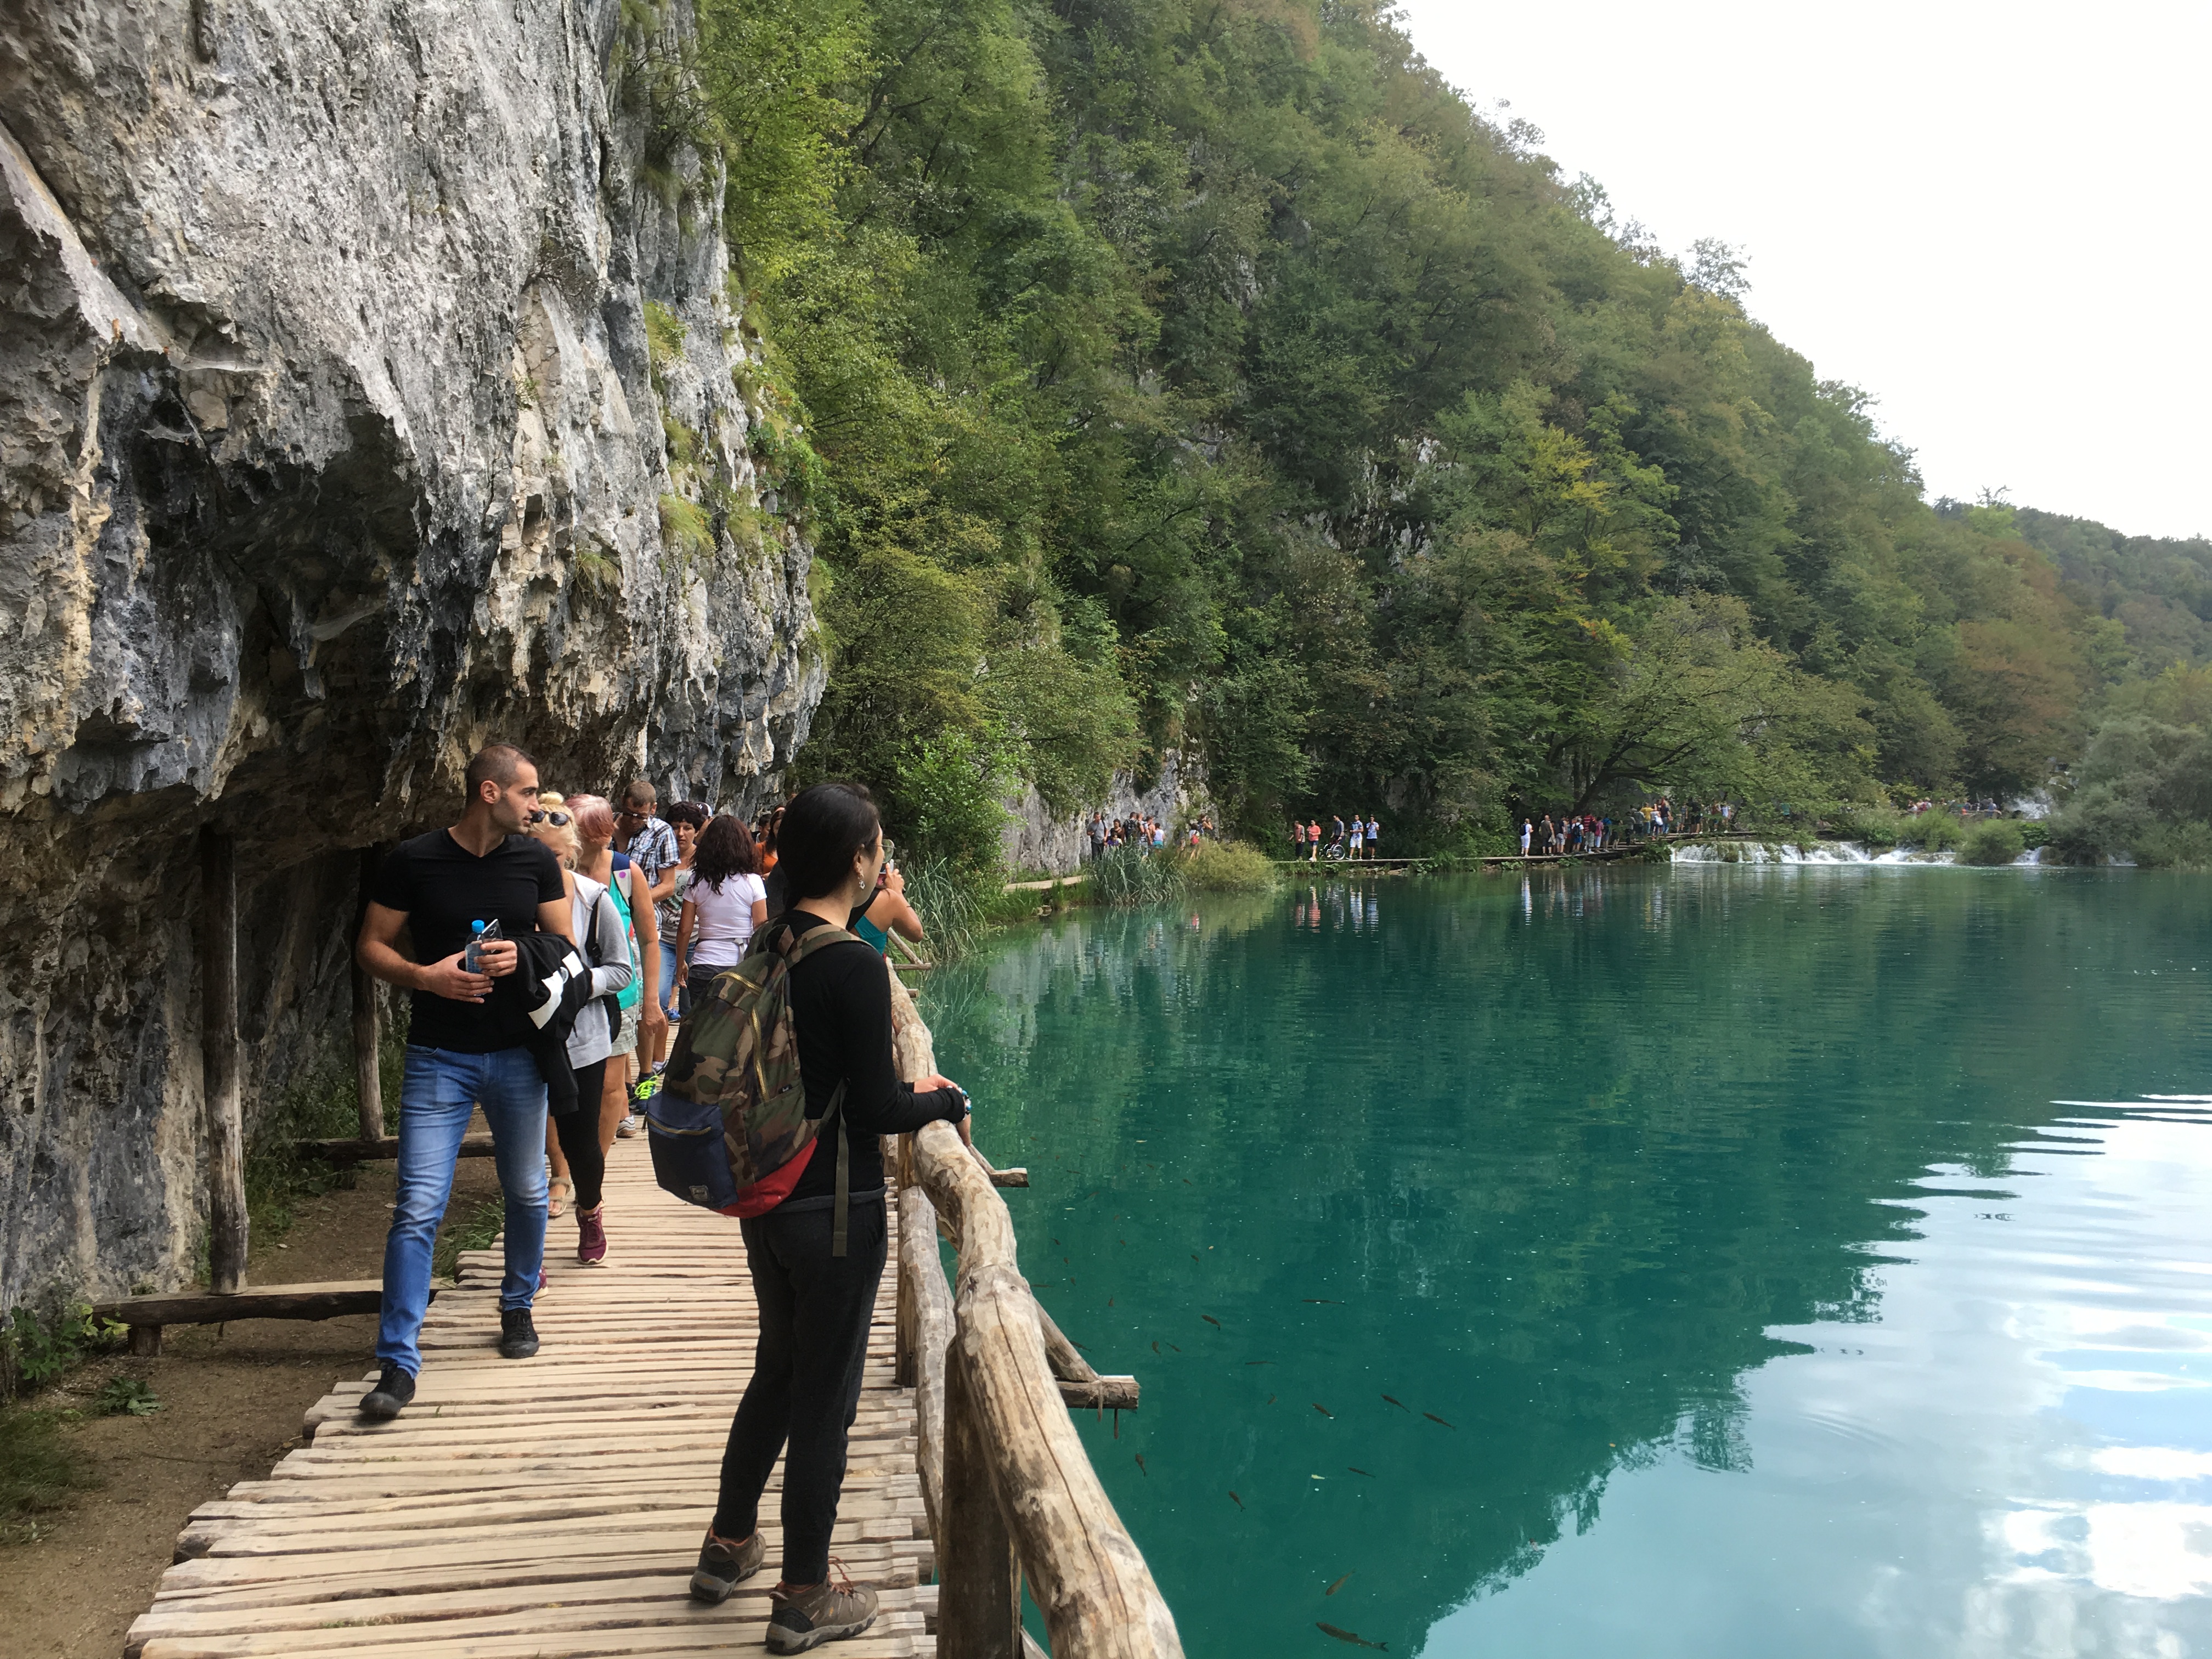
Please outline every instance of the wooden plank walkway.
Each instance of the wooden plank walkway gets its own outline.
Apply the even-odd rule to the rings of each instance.
[[[228,1659],[228,1656],[312,1654],[319,1659],[566,1659],[760,1649],[781,1557],[780,1467],[763,1507],[768,1565],[720,1608],[693,1604],[686,1586],[712,1507],[728,1422],[750,1370],[757,1320],[736,1222],[685,1206],[655,1188],[643,1140],[617,1141],[606,1182],[611,1250],[604,1265],[578,1266],[569,1218],[551,1224],[548,1285],[536,1301],[541,1354],[521,1363],[496,1356],[498,1249],[465,1255],[460,1285],[437,1297],[425,1323],[419,1394],[396,1421],[370,1425],[353,1410],[376,1373],[340,1383],[307,1413],[311,1443],[192,1515],[151,1607],[129,1632],[129,1659]],[[867,1635],[835,1647],[840,1659],[893,1659],[935,1655],[933,1560],[916,1470],[914,1393],[892,1383],[897,1231],[893,1210],[892,1252],[879,1296],[833,1554],[853,1579],[880,1587],[884,1612]]]

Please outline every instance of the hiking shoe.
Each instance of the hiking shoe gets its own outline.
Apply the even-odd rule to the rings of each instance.
[[[773,1611],[766,1635],[766,1646],[771,1653],[796,1654],[830,1641],[849,1638],[864,1632],[872,1624],[878,1607],[878,1597],[874,1589],[848,1586],[842,1589],[825,1583],[793,1595],[772,1592]]]
[[[357,1410],[362,1416],[376,1420],[388,1420],[395,1417],[413,1398],[416,1391],[416,1378],[398,1364],[387,1364],[383,1368],[377,1386],[362,1398]]]
[[[765,1542],[758,1529],[743,1544],[732,1544],[718,1537],[710,1528],[700,1552],[697,1566],[690,1580],[690,1593],[694,1600],[717,1605],[728,1599],[738,1583],[757,1572],[764,1561]]]
[[[642,1126],[640,1119],[635,1113],[620,1119],[617,1132],[620,1138],[635,1138],[642,1132]]]
[[[577,1256],[580,1262],[588,1264],[601,1261],[606,1255],[607,1243],[603,1218],[604,1206],[596,1211],[578,1211],[579,1233]]]
[[[529,1308],[501,1310],[501,1334],[497,1350],[502,1357],[513,1359],[526,1358],[538,1353],[540,1344]]]

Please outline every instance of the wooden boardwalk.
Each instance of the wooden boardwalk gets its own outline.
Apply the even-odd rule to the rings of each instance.
[[[760,1650],[781,1556],[780,1469],[763,1504],[768,1564],[720,1608],[690,1602],[686,1583],[714,1502],[719,1462],[732,1413],[750,1370],[757,1318],[737,1223],[684,1205],[655,1188],[642,1139],[617,1140],[607,1169],[608,1261],[589,1268],[574,1262],[573,1220],[551,1223],[548,1284],[535,1304],[543,1351],[526,1362],[496,1356],[498,1249],[464,1256],[461,1284],[433,1302],[423,1331],[424,1365],[416,1401],[391,1424],[363,1423],[353,1407],[376,1373],[341,1382],[308,1413],[309,1443],[192,1515],[150,1609],[131,1628],[125,1651],[135,1659],[303,1654],[324,1659],[559,1659]],[[897,1229],[894,1210],[892,1257],[880,1291],[833,1555],[854,1580],[881,1588],[883,1611],[873,1631],[831,1650],[842,1659],[934,1655],[934,1561],[916,1469],[915,1393],[892,1382]]]

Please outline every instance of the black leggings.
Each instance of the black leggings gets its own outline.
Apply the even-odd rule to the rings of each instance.
[[[828,1577],[829,1549],[847,1463],[848,1432],[856,1413],[875,1300],[886,1260],[886,1210],[880,1197],[851,1202],[848,1256],[831,1256],[832,1210],[827,1206],[795,1212],[780,1210],[740,1222],[761,1321],[754,1374],[736,1411],[723,1459],[714,1531],[726,1540],[744,1540],[757,1528],[759,1498],[788,1438],[781,1508],[784,1534],[783,1582],[795,1585],[819,1584]]]
[[[579,1098],[576,1110],[553,1116],[558,1143],[568,1166],[577,1209],[595,1210],[602,1202],[605,1161],[599,1138],[602,1094],[608,1059],[574,1070]]]

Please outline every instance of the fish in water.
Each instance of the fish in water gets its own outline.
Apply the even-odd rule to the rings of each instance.
[[[1261,1359],[1245,1362],[1248,1366],[1253,1366],[1271,1365],[1276,1363],[1271,1360]]]
[[[1141,1474],[1148,1478],[1148,1472],[1146,1468],[1145,1461],[1140,1452],[1134,1455],[1135,1462]]]
[[[1167,1344],[1168,1347],[1179,1354],[1182,1351],[1179,1346],[1170,1340]]]
[[[1202,1320],[1213,1326],[1218,1329],[1222,1328],[1221,1322],[1211,1316],[1200,1316]]]
[[[1387,1651],[1387,1643],[1368,1640],[1354,1633],[1326,1622],[1317,1621],[1316,1627],[1323,1632],[1340,1641],[1378,1650]]]
[[[1455,1426],[1434,1413],[1424,1412],[1423,1416],[1428,1419],[1447,1428],[1452,1428]]]
[[[1349,1472],[1371,1479],[1376,1477],[1370,1472],[1354,1466],[1347,1466]]]
[[[1236,1504],[1241,1511],[1245,1508],[1238,1494],[1231,1490],[1227,1493]]]
[[[1410,1413],[1410,1408],[1405,1406],[1403,1402],[1389,1395],[1385,1394],[1381,1396],[1386,1402]]]
[[[1333,1596],[1354,1573],[1347,1572],[1329,1585],[1324,1592],[1325,1596]]]
[[[1156,1355],[1160,1352],[1158,1340],[1154,1340],[1152,1345],[1152,1350]]]
[[[1109,1297],[1109,1302],[1107,1305],[1110,1308],[1115,1305],[1115,1298]]]
[[[1271,1395],[1266,1403],[1271,1405],[1274,1403],[1278,1396]]]
[[[1333,1418],[1333,1413],[1329,1412],[1322,1406],[1316,1402],[1313,1402],[1313,1408],[1326,1418]]]

